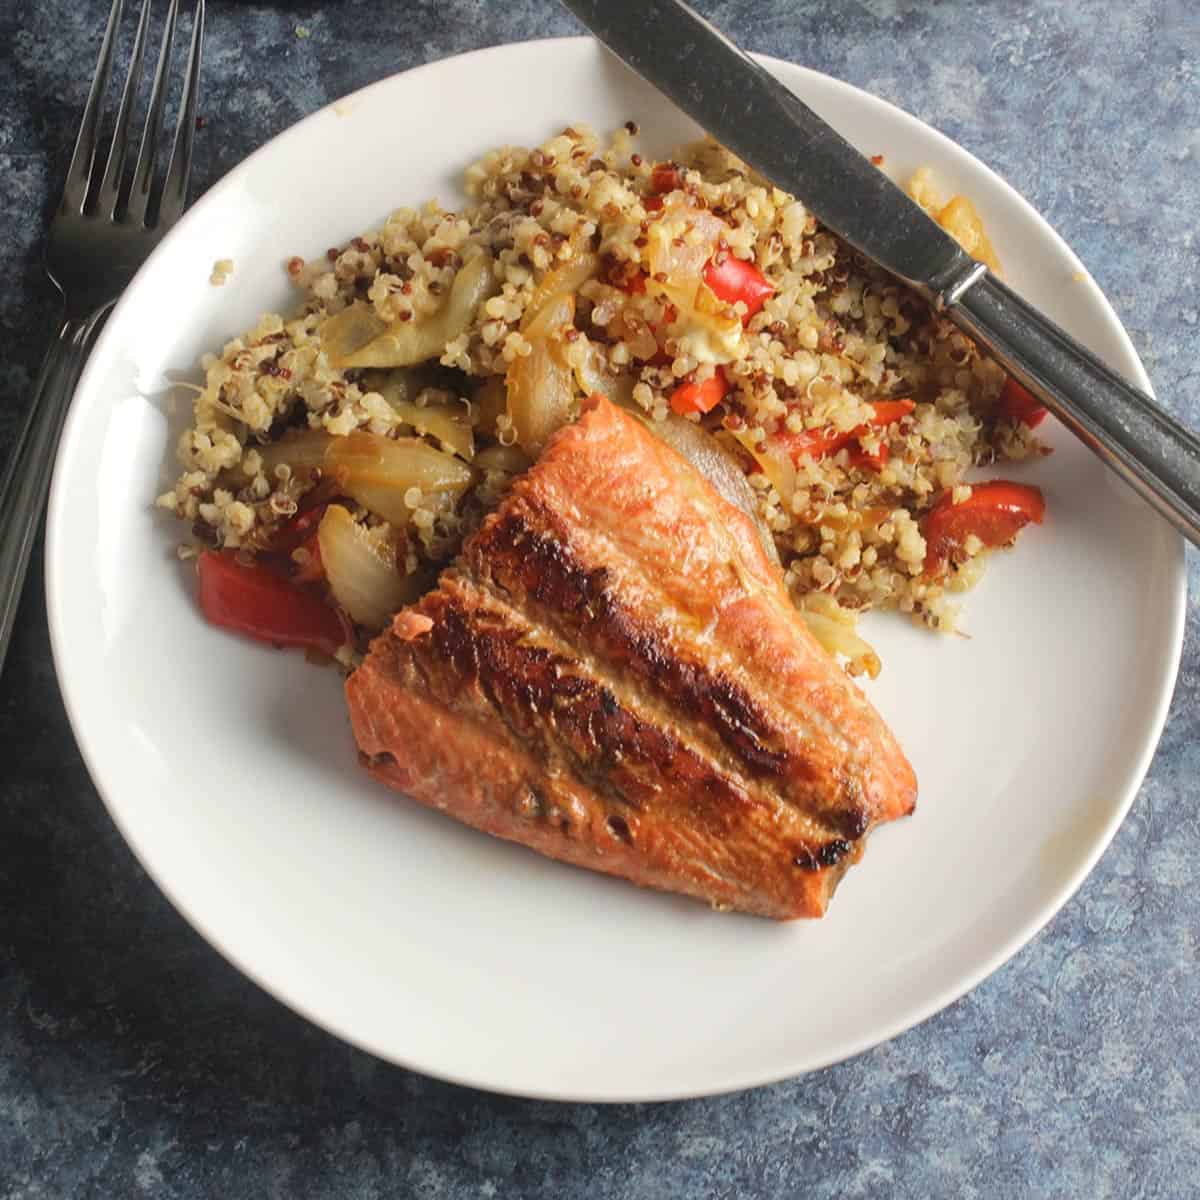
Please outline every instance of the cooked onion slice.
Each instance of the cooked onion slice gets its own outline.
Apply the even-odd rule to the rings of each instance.
[[[597,273],[599,265],[598,256],[592,253],[580,253],[565,263],[548,272],[534,290],[526,307],[522,325],[523,329],[528,328],[550,302],[564,295],[575,296],[583,284]]]
[[[417,487],[425,491],[464,489],[472,481],[471,469],[451,456],[416,438],[391,438],[360,430],[331,440],[326,456],[326,464],[338,474],[386,484],[402,489]]]
[[[587,395],[601,394],[617,405],[631,407],[634,382],[632,375],[613,373],[602,361],[602,351],[596,346],[590,344],[574,365],[574,375],[579,388]]]
[[[421,320],[384,322],[368,302],[358,301],[323,322],[319,331],[321,342],[332,366],[342,368],[411,366],[442,355],[447,344],[468,330],[480,304],[498,290],[490,255],[482,253],[465,262],[455,277],[445,304],[435,313]]]
[[[673,287],[693,291],[701,282],[704,269],[716,250],[719,239],[729,231],[727,225],[710,211],[679,202],[670,204],[663,209],[659,218],[651,222],[647,231],[646,261],[650,277],[665,273]]]
[[[474,454],[474,438],[466,407],[457,401],[428,400],[420,405],[417,401],[422,393],[431,390],[431,373],[407,368],[399,368],[391,370],[367,372],[360,383],[364,391],[374,391],[382,395],[402,423],[411,427],[419,434],[426,434],[435,438],[448,449],[469,461]]]
[[[870,645],[855,632],[857,620],[855,614],[841,607],[834,598],[826,593],[815,592],[804,596],[798,605],[802,617],[809,630],[829,654],[846,659],[853,675],[864,671],[872,678],[877,677],[881,669],[879,657]]]
[[[402,527],[411,519],[413,508],[407,503],[406,494],[415,487],[423,496],[434,496],[440,503],[457,498],[468,488],[474,477],[471,469],[454,457],[416,438],[390,438],[361,431],[331,440],[324,463],[346,494],[383,519]]]
[[[336,482],[338,490],[380,517],[401,528],[410,522],[414,508],[407,503],[406,494],[414,488],[440,508],[455,502],[473,482],[476,473],[465,462],[417,437],[392,438],[360,430],[345,436],[335,436],[322,431],[300,431],[260,449],[265,471],[270,476],[278,465],[287,464],[295,475],[309,475],[318,469]],[[413,408],[422,415],[431,410]]]
[[[560,341],[562,332],[573,324],[575,305],[574,294],[560,292],[546,303],[522,332],[533,348],[530,354],[513,360],[506,373],[507,410],[517,443],[531,454],[539,453],[551,435],[570,420],[576,399],[573,371],[564,360]]]
[[[732,361],[739,356],[742,342],[742,321],[736,311],[718,298],[704,280],[704,272],[728,226],[711,212],[680,203],[666,207],[659,219],[652,222],[647,232],[646,258],[649,275],[646,285],[649,294],[660,296],[675,308],[677,315],[668,332],[673,336],[699,332],[704,334],[702,360],[717,363]]]
[[[395,552],[388,539],[359,525],[345,508],[339,505],[329,505],[318,529],[318,540],[322,561],[330,587],[337,602],[354,621],[374,631],[382,630],[396,611],[419,598],[423,584],[420,578],[404,574],[397,564]]]
[[[415,430],[417,434],[432,436],[448,450],[469,461],[474,457],[474,439],[465,408],[461,405],[433,403],[419,405],[407,400],[392,401],[392,407],[401,421]]]
[[[435,387],[436,374],[411,367],[397,367],[390,371],[367,371],[362,378],[362,391],[378,391],[404,424],[411,426],[419,433],[426,433],[469,462],[475,453],[475,440],[466,406],[455,402],[416,403],[421,392]]]

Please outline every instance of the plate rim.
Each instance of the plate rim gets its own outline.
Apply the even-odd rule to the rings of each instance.
[[[227,962],[290,1010],[340,1040],[382,1060],[445,1082],[515,1097],[566,1102],[609,1103],[656,1102],[725,1095],[794,1078],[843,1062],[888,1042],[952,1005],[1007,963],[1046,928],[1088,877],[1127,817],[1161,741],[1181,663],[1186,620],[1187,574],[1184,538],[1173,530],[1168,565],[1172,577],[1167,589],[1167,649],[1139,753],[1127,766],[1119,790],[1121,799],[1087,851],[1042,904],[1037,915],[991,949],[975,968],[910,1010],[856,1038],[845,1040],[826,1054],[785,1061],[771,1070],[724,1071],[722,1082],[699,1088],[693,1085],[640,1088],[604,1086],[600,1091],[506,1084],[487,1075],[442,1069],[414,1054],[401,1056],[312,1011],[303,997],[285,994],[286,989],[262,977],[253,963],[227,946],[203,915],[186,907],[144,849],[102,780],[98,756],[88,739],[86,717],[72,691],[64,646],[66,638],[58,567],[66,526],[63,501],[65,466],[83,411],[75,399],[87,392],[112,320],[135,293],[141,277],[167,244],[187,235],[194,214],[216,202],[260,158],[339,106],[348,106],[405,78],[440,69],[448,63],[530,49],[602,47],[588,34],[500,43],[423,63],[372,82],[331,101],[277,133],[238,162],[197,199],[137,273],[107,319],[76,387],[57,450],[47,511],[44,555],[46,607],[54,669],[73,735],[90,778],[109,815],[139,864],[179,915]],[[1025,220],[1038,228],[1082,271],[1093,303],[1098,302],[1120,347],[1135,366],[1134,381],[1152,391],[1145,368],[1120,317],[1073,250],[1040,213],[999,173],[942,131],[882,97],[832,75],[774,56],[756,53],[752,57],[778,74],[812,80],[835,91],[885,106],[892,118],[915,128],[987,174]]]

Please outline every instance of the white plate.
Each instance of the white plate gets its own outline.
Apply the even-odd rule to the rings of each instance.
[[[968,603],[970,640],[935,637],[886,614],[868,620],[886,669],[870,693],[909,751],[922,785],[916,817],[878,832],[821,923],[784,925],[723,914],[549,862],[407,803],[364,778],[357,765],[337,675],[205,626],[192,599],[192,576],[171,555],[179,529],[149,506],[171,468],[168,444],[187,406],[169,417],[172,381],[193,373],[198,356],[292,299],[280,265],[292,254],[313,255],[379,222],[393,206],[456,196],[461,169],[479,153],[508,141],[532,144],[576,119],[605,130],[634,117],[661,154],[697,131],[588,39],[510,45],[441,62],[379,83],[312,116],[259,151],[207,193],[160,247],[114,311],[79,388],[61,447],[48,522],[48,605],[58,674],[79,745],[114,819],[154,879],[203,935],[254,979],[311,1020],[377,1055],[434,1075],[497,1090],[548,1097],[624,1100],[693,1096],[773,1081],[850,1056],[937,1012],[1005,961],[1061,906],[1106,847],[1141,780],[1160,732],[1179,657],[1185,582],[1181,541],[1058,428],[1051,459],[1020,472],[1045,488],[1050,518],[999,559]],[[1137,383],[1148,381],[1114,314],[1067,247],[1015,193],[968,154],[911,117],[849,86],[779,61],[769,67],[864,150],[883,153],[898,176],[929,163],[945,187],[974,197],[1015,286]],[[207,283],[214,259],[237,264],[224,289]]]

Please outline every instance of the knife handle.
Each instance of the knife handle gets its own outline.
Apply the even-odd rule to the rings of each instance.
[[[1200,439],[1165,412],[1150,396],[1130,384],[988,272],[984,272],[945,309],[945,315],[982,345],[1117,473],[1194,544],[1200,545]]]

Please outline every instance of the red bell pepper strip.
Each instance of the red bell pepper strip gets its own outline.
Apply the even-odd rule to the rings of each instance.
[[[910,398],[873,401],[874,416],[865,424],[845,433],[830,427],[783,434],[780,439],[795,463],[806,454],[818,461],[854,444],[870,428],[885,428],[913,411],[915,404]],[[870,453],[858,447],[850,452],[850,465],[860,467],[869,466],[876,470],[881,469],[888,459],[887,444],[881,443],[878,452]]]
[[[727,251],[721,251],[707,265],[704,272],[704,281],[715,295],[727,305],[742,301],[747,310],[743,317],[744,324],[761,309],[766,300],[774,293],[775,287],[752,263],[736,257]]]
[[[315,649],[332,656],[346,641],[342,623],[336,611],[317,597],[263,566],[244,564],[229,552],[204,551],[199,558],[199,602],[202,613],[211,623],[277,646],[295,646]]]
[[[997,416],[1027,425],[1031,429],[1036,428],[1046,417],[1048,410],[1021,384],[1014,378],[1010,376],[1006,380],[998,401],[996,409]]]
[[[701,383],[685,383],[676,388],[670,397],[670,407],[676,414],[685,415],[691,413],[708,413],[722,400],[729,390],[729,383],[723,371],[718,367],[713,375]]]
[[[1037,487],[1001,480],[973,484],[970,497],[958,504],[953,503],[952,492],[944,493],[925,516],[922,526],[927,546],[924,573],[932,574],[942,570],[955,551],[963,546],[970,535],[975,535],[989,548],[1002,546],[1013,539],[1027,523],[1042,524],[1045,512],[1045,500]]]
[[[651,187],[654,192],[660,194],[668,193],[679,188],[682,182],[681,173],[676,165],[671,162],[656,163],[651,172]]]
[[[805,430],[797,433],[787,432],[780,435],[780,441],[795,463],[804,456],[819,460],[836,453],[854,441],[858,430],[840,432],[831,427]]]

